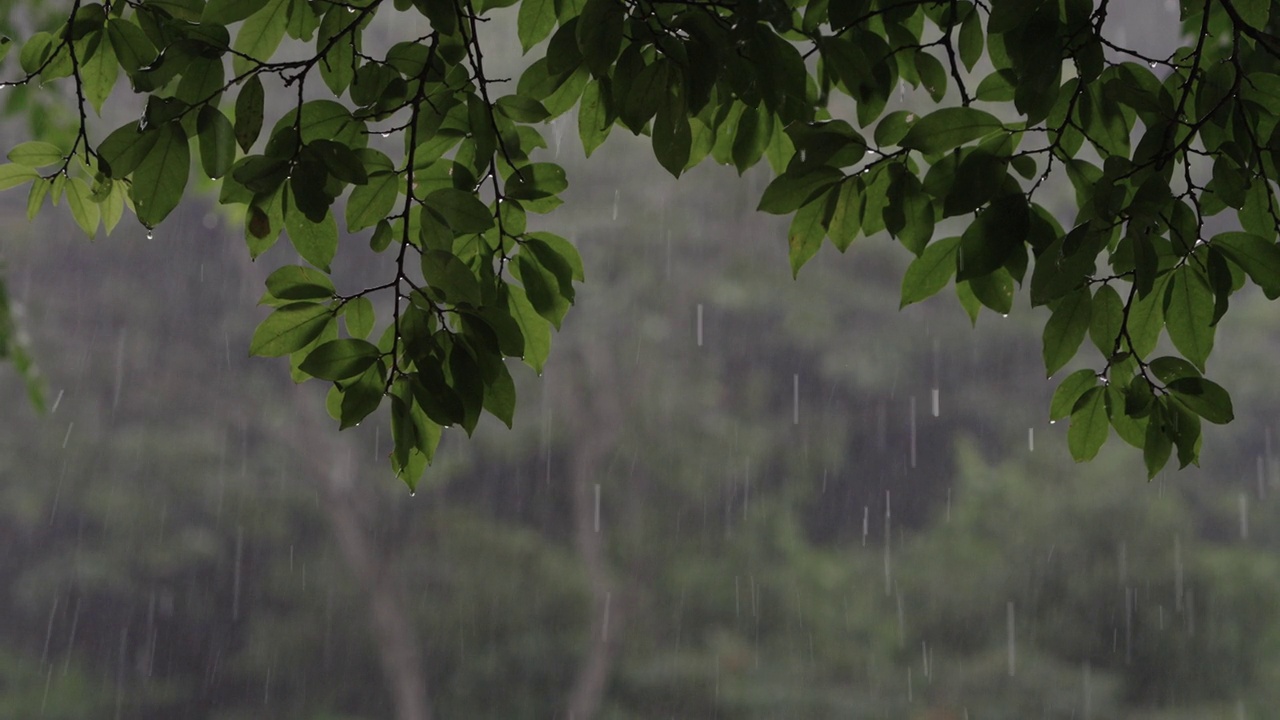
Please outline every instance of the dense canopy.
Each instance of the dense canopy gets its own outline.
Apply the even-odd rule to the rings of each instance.
[[[444,426],[473,430],[483,411],[511,424],[516,390],[504,358],[519,358],[540,370],[585,273],[574,245],[527,216],[553,212],[569,182],[562,168],[546,158],[545,122],[575,110],[583,150],[594,153],[614,128],[650,136],[657,161],[675,176],[709,158],[743,172],[765,160],[775,173],[758,209],[793,217],[787,239],[794,273],[829,239],[842,252],[860,237],[889,233],[915,256],[902,281],[901,304],[915,303],[950,286],[975,322],[982,307],[1009,314],[1022,286],[1032,305],[1048,307],[1042,352],[1049,375],[1066,368],[1089,338],[1088,366],[1064,376],[1049,408],[1051,419],[1070,418],[1069,447],[1079,461],[1093,457],[1112,431],[1142,451],[1152,476],[1175,454],[1181,466],[1198,459],[1202,420],[1224,424],[1234,416],[1226,390],[1205,376],[1217,326],[1234,293],[1254,284],[1271,300],[1280,295],[1279,215],[1272,186],[1280,177],[1280,48],[1269,0],[1184,0],[1179,11],[1188,34],[1155,55],[1128,48],[1109,32],[1107,0],[729,0],[665,2],[646,0],[143,0],[90,3],[77,0],[45,29],[6,45],[9,84],[34,86],[60,80],[77,107],[69,134],[51,131],[9,150],[0,188],[27,187],[30,217],[50,204],[64,205],[87,235],[113,230],[128,208],[148,229],[164,221],[187,193],[193,171],[217,182],[220,202],[242,210],[248,251],[256,258],[285,235],[304,262],[272,271],[262,303],[272,308],[251,340],[252,354],[288,357],[295,378],[330,381],[329,410],[344,428],[389,405],[395,473],[413,487],[432,458]],[[385,281],[368,287],[334,287],[337,244],[358,235],[395,260]],[[485,62],[515,6],[516,36],[532,59],[517,81],[493,76]],[[135,104],[135,119],[118,126],[99,119],[109,101]],[[6,313],[0,326],[9,353],[28,366]],[[367,37],[375,25],[402,33],[386,42]],[[33,90],[11,107],[40,112]]]

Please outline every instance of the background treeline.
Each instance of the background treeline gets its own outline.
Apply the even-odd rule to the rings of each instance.
[[[1214,362],[1236,400],[1237,422],[1207,436],[1204,471],[1167,472],[1148,485],[1136,454],[1116,445],[1088,466],[1070,463],[1061,427],[1046,423],[1048,395],[1032,313],[981,317],[976,331],[951,297],[896,310],[904,253],[885,240],[822,256],[791,280],[780,227],[750,211],[765,179],[710,168],[670,184],[645,149],[617,139],[608,168],[574,161],[574,199],[554,217],[584,252],[589,276],[542,377],[519,370],[520,408],[514,430],[486,422],[472,440],[447,435],[435,468],[413,498],[387,472],[388,432],[381,419],[341,434],[322,421],[322,387],[291,385],[284,364],[245,357],[262,280],[286,250],[249,264],[235,226],[214,207],[192,204],[154,234],[126,228],[92,245],[52,222],[27,226],[20,198],[5,198],[7,279],[49,384],[50,413],[37,416],[6,369],[0,458],[0,716],[32,718],[560,718],[1149,718],[1261,717],[1280,702],[1280,579],[1273,362],[1280,336],[1262,297],[1243,298],[1225,322]],[[335,265],[350,266],[347,290],[376,277],[385,261],[352,237]]]

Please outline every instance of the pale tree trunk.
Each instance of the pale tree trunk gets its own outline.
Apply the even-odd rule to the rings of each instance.
[[[368,605],[368,622],[390,696],[395,720],[431,720],[424,658],[405,594],[394,572],[394,554],[379,545],[371,531],[378,523],[376,487],[356,481],[356,437],[322,426],[320,419],[328,416],[318,408],[299,402],[298,412],[300,436],[292,438],[295,455],[324,487],[323,506],[331,524],[338,547]]]
[[[613,382],[608,352],[588,342],[580,350],[581,369],[571,386],[562,388],[569,416],[567,420],[574,428],[570,462],[574,542],[582,561],[592,599],[587,653],[582,660],[571,688],[567,707],[569,720],[590,720],[598,715],[616,656],[627,602],[611,573],[597,510],[597,493],[618,443],[624,417]]]

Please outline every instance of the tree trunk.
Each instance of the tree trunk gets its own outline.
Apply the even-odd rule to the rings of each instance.
[[[303,407],[304,393],[295,391],[299,397],[297,416],[305,419],[298,423],[299,434],[291,438],[293,450],[301,465],[323,482],[325,511],[330,521],[339,550],[363,592],[368,604],[370,629],[390,696],[395,720],[431,720],[424,659],[406,597],[394,574],[394,554],[379,546],[371,531],[378,521],[375,488],[355,482],[355,465],[352,460],[357,442],[354,436],[336,436],[332,428],[322,426],[319,419],[327,416],[313,407]]]
[[[369,535],[369,497],[346,481],[339,480],[337,474],[342,471],[333,466],[325,505],[341,552],[360,585],[364,588],[369,605],[369,623],[391,697],[396,720],[430,720],[431,714],[427,701],[425,665],[405,596],[395,578],[385,552]]]

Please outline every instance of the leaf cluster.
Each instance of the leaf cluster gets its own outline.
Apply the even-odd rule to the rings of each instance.
[[[471,433],[484,410],[510,424],[516,395],[505,358],[519,358],[539,370],[584,273],[577,252],[562,236],[528,229],[528,215],[554,211],[567,184],[563,168],[535,156],[546,144],[539,125],[576,108],[580,141],[590,156],[616,127],[649,137],[658,162],[675,176],[708,158],[742,172],[764,160],[776,173],[758,208],[793,217],[786,242],[795,273],[829,240],[842,252],[859,237],[888,233],[915,256],[903,279],[902,305],[918,302],[951,285],[974,322],[983,307],[1006,315],[1020,286],[1051,313],[1044,332],[1044,361],[1050,375],[1068,365],[1089,336],[1102,365],[1065,378],[1052,414],[1071,418],[1071,449],[1077,460],[1091,458],[1112,431],[1143,450],[1153,476],[1176,448],[1180,465],[1197,461],[1201,421],[1230,421],[1230,397],[1203,373],[1230,296],[1250,281],[1272,298],[1280,295],[1280,256],[1273,186],[1280,164],[1280,45],[1266,1],[1182,2],[1191,44],[1154,58],[1120,46],[1109,32],[1106,3],[1081,0],[907,1],[885,0],[716,0],[710,3],[639,0],[147,0],[96,4],[77,0],[58,26],[21,43],[18,85],[64,79],[73,86],[81,123],[69,148],[33,140],[14,149],[0,172],[0,188],[29,185],[29,215],[63,200],[86,234],[113,230],[127,207],[148,228],[160,223],[181,201],[193,169],[220,183],[220,202],[244,209],[247,248],[255,258],[285,235],[307,266],[287,266],[272,273],[263,302],[272,308],[250,346],[254,354],[289,357],[295,378],[332,381],[329,409],[345,428],[390,404],[394,470],[412,486],[433,455],[443,427],[458,424]],[[395,271],[383,284],[352,291],[335,289],[330,275],[340,236],[368,232],[371,249],[395,256]],[[542,49],[511,89],[486,74],[486,24],[493,10],[518,4],[515,29],[524,51]],[[123,80],[145,103],[141,119],[100,135],[89,120]],[[367,51],[363,35],[376,15],[424,18],[429,31]],[[1042,202],[1052,179],[1064,177],[1074,190],[1075,215],[1065,223]],[[934,110],[889,109],[898,89],[916,87]],[[1230,231],[1210,234],[1208,218],[1224,213],[1237,221]],[[291,98],[287,112],[273,118],[267,96]],[[1165,334],[1180,356],[1154,354]]]

